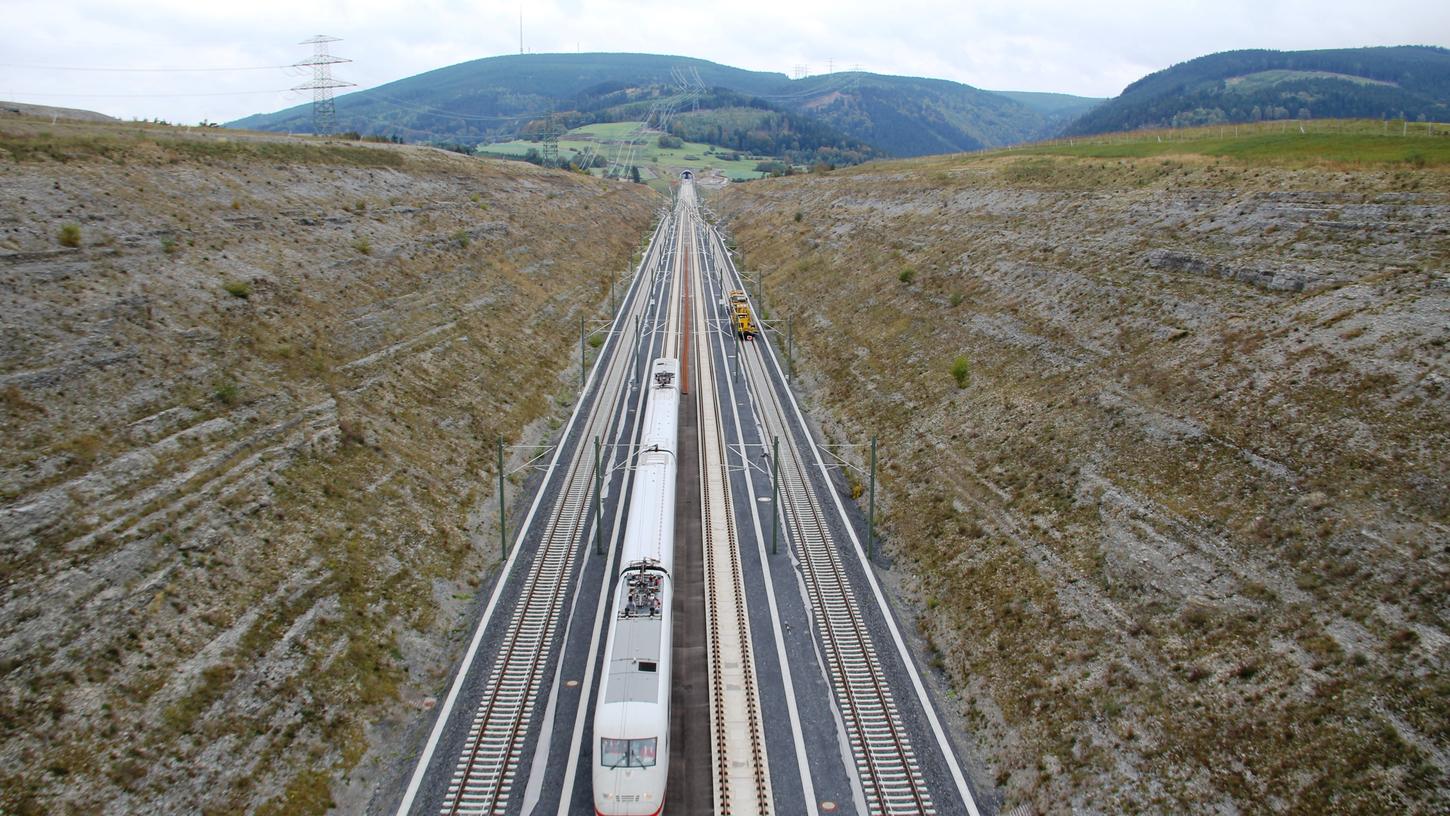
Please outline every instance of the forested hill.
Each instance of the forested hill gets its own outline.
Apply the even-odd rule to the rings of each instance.
[[[694,70],[707,87],[727,87],[749,93],[767,92],[788,80],[784,74],[752,72],[687,57],[640,54],[528,54],[493,57],[456,64],[335,98],[339,130],[398,137],[408,141],[474,144],[513,137],[528,122],[556,113],[591,107],[589,101],[626,88],[673,85],[675,69]],[[273,113],[257,114],[227,124],[231,127],[308,132],[312,126],[310,102]]]
[[[821,75],[793,82],[788,93],[778,99],[788,109],[815,116],[836,129],[882,149],[889,155],[905,157],[968,151],[1029,141],[1056,134],[1050,119],[1031,107],[1007,96],[946,80],[880,75],[860,72]]]
[[[1183,126],[1293,118],[1399,118],[1440,121],[1450,118],[1450,49],[1427,46],[1402,46],[1287,52],[1268,50],[1246,50],[1217,53],[1185,62],[1147,76],[1131,84],[1117,97],[1083,115],[1066,128],[1069,134],[1090,134],[1153,127]]]
[[[791,114],[790,129],[812,129],[812,140],[840,134],[836,147],[845,154],[911,156],[1013,144],[1055,134],[1063,119],[1007,96],[948,81],[842,72],[794,80],[781,73],[750,71],[687,57],[639,54],[531,54],[494,57],[462,63],[336,98],[338,130],[423,142],[474,145],[511,138],[541,118],[556,114],[566,121],[624,119],[630,111],[609,108],[657,98],[676,88],[683,71],[697,88],[709,93],[730,92],[750,101],[748,107]],[[312,128],[310,103],[273,113],[255,115],[230,123],[230,127],[307,132]]]

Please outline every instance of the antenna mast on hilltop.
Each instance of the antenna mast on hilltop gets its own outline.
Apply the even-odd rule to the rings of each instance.
[[[323,35],[317,35],[299,44],[315,46],[312,56],[293,65],[299,68],[311,67],[313,74],[312,80],[295,87],[297,91],[312,90],[314,98],[313,110],[314,132],[319,135],[331,135],[336,130],[336,119],[333,89],[352,86],[356,84],[331,77],[331,65],[352,61],[348,59],[333,56],[328,53],[328,43],[339,41],[340,38]]]

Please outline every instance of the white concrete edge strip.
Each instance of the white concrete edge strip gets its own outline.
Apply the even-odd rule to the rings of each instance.
[[[796,758],[800,772],[805,804],[813,809],[818,806],[808,759],[806,752],[799,712],[796,703],[796,691],[780,625],[780,615],[770,574],[770,562],[764,546],[763,530],[752,475],[749,471],[748,455],[742,445],[739,450],[745,472],[746,487],[762,571],[777,657],[786,691],[786,700]],[[743,434],[733,377],[727,375],[725,379],[734,410],[732,412],[737,438],[743,441]],[[715,338],[722,346],[722,356],[729,362],[724,347],[723,334]],[[727,268],[735,272],[726,252]],[[711,231],[719,241],[719,235],[712,227]]]
[[[609,557],[602,580],[600,598],[597,605],[595,626],[591,638],[585,677],[581,685],[579,705],[571,738],[571,749],[566,762],[565,779],[558,812],[561,816],[566,816],[572,806],[574,781],[582,752],[582,733],[588,710],[594,675],[595,655],[600,648],[601,635],[604,629],[605,613],[610,602],[609,587],[615,577],[612,568],[617,548],[614,543],[624,532],[622,523],[626,497],[630,495],[633,476],[626,477],[626,483],[617,504]],[[644,404],[648,389],[641,387],[638,391],[636,406],[636,429],[643,418]],[[653,337],[649,345],[653,348]]]
[[[627,475],[618,501],[610,540],[608,556],[601,582],[599,598],[596,609],[595,622],[587,655],[585,675],[580,685],[580,701],[571,735],[571,748],[566,763],[565,775],[558,814],[567,814],[572,804],[574,779],[582,749],[582,732],[588,710],[595,670],[595,656],[599,649],[605,618],[611,599],[609,588],[614,578],[614,567],[619,540],[623,533],[623,513],[633,482],[631,471],[626,471]],[[636,408],[636,429],[643,412],[643,400],[648,390],[640,388]],[[615,437],[617,444],[626,432],[624,422]],[[526,805],[524,813],[530,812]]]
[[[882,615],[924,710],[941,752],[970,816],[980,816],[979,812],[953,750],[920,677],[874,574],[837,491],[830,488],[830,477],[827,467],[791,388],[785,387],[785,391],[818,467],[825,481],[843,527],[852,543],[852,549],[870,585],[877,605]],[[771,342],[764,344],[780,383],[786,382],[784,373]]]
[[[521,807],[521,813],[532,813],[542,795],[543,779],[553,739],[553,723],[556,713],[564,664],[562,654],[569,641],[586,568],[577,570],[561,645],[561,658],[557,663],[550,687],[548,702],[544,713],[542,730],[534,748],[534,757]],[[609,408],[613,425],[609,457],[603,465],[604,473],[612,473],[623,449],[619,444],[628,424],[624,412],[614,415],[627,397],[629,385],[621,371],[617,395]],[[615,524],[611,531],[604,574],[606,591],[614,562],[616,546],[620,535],[619,515],[625,503],[618,502],[616,512]],[[592,676],[594,653],[599,632],[599,616],[603,610],[604,599],[602,594],[588,654],[587,676]],[[627,356],[611,358],[611,365],[634,367],[637,348]],[[586,548],[595,535],[596,520],[586,532],[579,546]],[[571,763],[576,759],[579,725],[576,721],[570,758]],[[572,764],[568,769],[565,802],[572,785]],[[622,312],[615,320],[616,326],[626,313]],[[607,482],[602,495],[609,496]],[[587,696],[588,684],[580,691]],[[624,489],[628,490],[629,480],[627,476]],[[582,703],[579,708],[581,714],[586,708]],[[645,392],[641,390],[641,402]]]
[[[437,719],[397,811],[398,816],[407,816],[412,807],[462,687],[475,659],[482,638],[496,608],[504,587],[516,563],[524,533],[529,529],[543,498],[544,492],[541,488],[536,494],[525,520],[516,533],[514,539],[515,543],[494,587],[484,613],[476,629],[443,705],[438,711]],[[585,402],[583,395],[587,393],[601,367],[596,364],[589,373],[585,387],[575,405],[561,439],[567,439],[572,432]],[[650,259],[647,251],[622,303],[630,303],[642,276],[640,272]],[[563,449],[563,445],[557,445],[542,486],[553,476]]]
[[[721,500],[710,505],[718,515],[724,529],[715,528],[706,513],[706,502],[700,502],[700,514],[703,548],[705,530],[720,531],[719,546],[702,555],[702,564],[718,563],[728,541],[739,547],[728,467],[724,467],[724,481],[717,491],[709,488],[707,474],[726,465],[729,449],[724,440],[720,394],[716,384],[714,345],[719,339],[706,311],[707,295],[701,241],[710,242],[704,221],[696,213],[691,216],[690,251],[696,270],[691,283],[692,312],[699,386],[695,395],[699,409],[698,438],[701,491]],[[722,672],[739,674],[738,697],[743,697],[747,679],[755,691],[758,706],[760,683],[755,671],[755,639],[749,630],[750,608],[744,585],[743,563],[737,556],[734,563],[739,570],[727,568],[729,588],[716,598],[739,598],[740,608],[736,614],[745,616],[746,630],[737,668],[731,670],[731,662],[715,648],[707,649],[707,668],[711,677],[711,720],[717,734],[725,728],[728,742],[735,742],[738,731],[744,731],[751,740],[759,738],[758,759],[767,769],[762,790],[757,791],[756,802],[761,794],[774,804],[769,773],[769,753],[762,720],[758,716],[753,724],[736,707],[745,708],[745,702],[735,699],[718,700],[737,696],[728,679],[722,690],[716,682],[716,668],[723,660]],[[722,788],[750,777],[738,768],[746,763],[733,763],[727,778],[718,773],[722,762],[719,736],[711,742],[716,771],[714,778],[717,808],[721,802]],[[707,608],[707,635],[712,625],[720,632],[720,610]],[[715,450],[712,457],[705,452],[712,442],[724,450]],[[723,708],[726,712],[723,719],[716,713]],[[747,800],[739,806],[749,807]]]
[[[562,650],[567,648],[574,621],[586,569],[579,569],[577,575],[561,645],[561,658],[556,665],[544,718],[544,730],[536,744],[528,782],[522,802],[521,813],[531,813],[541,798],[544,774],[546,770],[554,731],[552,724],[555,717],[564,665]],[[616,509],[615,524],[611,530],[600,598],[598,602],[586,666],[586,680],[581,689],[582,695],[587,695],[593,671],[593,655],[596,649],[609,578],[612,573],[620,533],[619,520],[623,502],[619,502]],[[574,728],[564,798],[566,803],[573,778],[572,765],[578,752],[579,728],[585,706],[582,698]],[[621,448],[618,444],[627,424],[622,414],[615,426],[610,456],[604,466],[606,472],[613,472]],[[587,547],[595,532],[592,524],[580,546]],[[626,491],[629,482],[626,476]]]
[[[850,789],[856,813],[869,813],[860,772],[832,680],[827,660],[821,649],[820,636],[814,632],[808,637],[822,684],[830,691],[827,706],[832,718],[839,760]],[[790,547],[791,540],[787,531],[787,552],[791,560],[791,576],[810,626],[814,629],[819,625],[810,622],[814,611],[802,564]],[[764,400],[757,397],[751,381],[753,369],[742,362],[741,366],[745,371],[743,389],[749,398],[749,410],[758,437],[763,445],[766,435],[763,412],[757,409],[764,406]],[[737,287],[744,290],[746,285],[731,261],[730,265]],[[769,378],[763,360],[759,364],[764,375]],[[759,546],[763,552],[763,531]],[[777,503],[772,512],[781,512]],[[742,344],[740,351],[743,359],[745,350]],[[764,387],[773,387],[767,381]]]

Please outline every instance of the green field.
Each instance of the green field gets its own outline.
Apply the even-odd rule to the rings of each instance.
[[[764,175],[753,169],[761,157],[742,158],[737,161],[729,161],[724,158],[729,151],[703,143],[685,142],[681,148],[661,148],[658,144],[658,133],[647,132],[636,147],[634,163],[639,166],[642,179],[646,181],[674,179],[682,170],[689,169],[700,172],[712,169],[733,180],[755,179]],[[627,140],[639,126],[640,122],[619,122],[588,125],[568,131],[559,137],[559,154],[561,159],[570,160],[591,148],[607,161],[613,158],[618,144]],[[523,157],[530,149],[542,151],[542,142],[521,139],[479,146],[478,153],[484,156]],[[594,169],[595,174],[603,173],[603,169]]]
[[[1252,163],[1374,165],[1403,165],[1415,167],[1442,167],[1450,165],[1450,124],[1356,120],[1311,120],[1216,126],[1166,131],[1146,131],[1064,140],[1012,149],[1011,153],[1107,158],[1125,158],[1182,155],[1202,155]]]
[[[1225,86],[1232,91],[1248,92],[1291,81],[1320,79],[1334,79],[1346,81],[1365,86],[1372,85],[1392,86],[1393,83],[1350,74],[1338,73],[1328,71],[1275,69],[1257,72],[1225,80]]]

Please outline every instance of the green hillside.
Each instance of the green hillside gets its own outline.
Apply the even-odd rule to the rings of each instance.
[[[514,136],[524,124],[552,113],[589,107],[593,100],[624,89],[673,84],[672,69],[694,69],[707,86],[726,86],[749,92],[768,89],[786,80],[784,75],[746,71],[688,57],[636,54],[526,54],[486,58],[457,64],[403,79],[382,86],[336,97],[338,130],[397,137],[409,141],[475,144]],[[312,125],[310,102],[277,112],[253,115],[227,124],[245,129],[309,131]]]
[[[462,63],[336,98],[338,129],[417,142],[460,144],[471,147],[527,135],[532,125],[554,114],[569,128],[600,122],[641,120],[653,104],[679,94],[679,78],[684,72],[699,97],[679,120],[702,140],[725,147],[766,152],[792,160],[849,163],[882,154],[905,157],[1019,143],[1055,133],[1062,119],[1037,106],[954,82],[849,72],[792,80],[779,73],[748,71],[693,58],[638,54],[531,54],[494,57]],[[273,113],[253,115],[228,124],[232,127],[305,132],[311,129],[310,103]],[[759,140],[761,126],[725,134],[725,124],[746,108],[757,110],[770,144],[747,144]],[[737,109],[723,119],[698,116],[699,110]],[[712,139],[702,129],[720,126]],[[802,134],[796,144],[781,134]]]
[[[780,97],[781,104],[795,110],[810,113],[839,130],[880,148],[891,155],[903,157],[967,151],[1022,142],[1048,135],[1047,119],[1027,106],[1001,95],[945,80],[879,75],[854,72],[814,77],[792,83],[791,93]]]
[[[1255,50],[1225,52],[1198,58],[1150,75],[1128,86],[1120,96],[1084,114],[1067,128],[1067,133],[1079,135],[1149,128],[1291,119],[1334,118],[1409,119],[1415,121],[1444,121],[1450,118],[1450,50],[1428,45],[1288,52]]]

